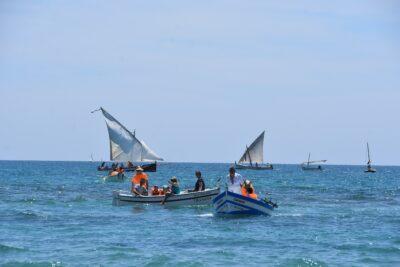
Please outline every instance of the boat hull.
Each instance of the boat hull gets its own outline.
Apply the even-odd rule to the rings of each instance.
[[[234,193],[229,191],[226,191],[221,193],[213,199],[213,203],[214,207],[216,213],[222,215],[271,215],[274,209],[273,205],[262,200],[257,200]]]
[[[260,170],[273,170],[273,166],[272,164],[260,165],[257,166],[253,165],[249,165],[235,164],[235,168],[238,169],[243,169]]]
[[[157,163],[152,163],[150,164],[146,164],[140,165],[144,172],[156,172],[157,168]],[[126,172],[132,172],[136,170],[136,169],[139,165],[138,166],[128,167],[121,168]],[[97,169],[99,171],[110,171],[114,169],[109,166],[106,166],[102,168],[102,167],[99,166]]]
[[[203,191],[195,192],[190,192],[182,193],[178,195],[172,195],[165,200],[165,205],[170,206],[210,205],[212,204],[212,199],[218,195],[221,189],[217,188],[213,188],[211,189],[207,189]],[[122,205],[143,204],[155,204],[160,205],[164,198],[164,196],[138,196],[126,191],[117,190],[113,192],[113,204],[118,206]]]
[[[307,167],[303,166],[301,167],[303,171],[321,171],[323,170],[322,167]]]

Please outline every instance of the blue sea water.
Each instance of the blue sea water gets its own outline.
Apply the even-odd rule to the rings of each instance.
[[[213,215],[213,207],[192,207],[170,208],[159,205],[151,206],[112,206],[112,191],[116,189],[129,189],[129,182],[107,182],[102,179],[104,174],[96,171],[97,163],[85,162],[54,162],[0,161],[0,265],[7,266],[173,266],[374,266],[400,266],[400,167],[377,167],[377,174],[364,174],[362,166],[327,166],[323,172],[303,172],[297,165],[277,165],[274,171],[240,171],[242,175],[252,180],[258,192],[269,192],[279,206],[272,217],[259,216],[226,218]],[[184,187],[194,186],[194,170],[202,170],[207,185],[213,185],[218,178],[225,175],[230,164],[165,163],[160,165],[157,173],[150,173],[151,184],[163,185],[173,175],[178,177]]]

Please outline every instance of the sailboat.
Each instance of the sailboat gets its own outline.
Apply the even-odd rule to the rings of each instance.
[[[367,151],[368,157],[367,166],[367,170],[365,170],[365,172],[374,173],[377,171],[371,167],[371,163],[372,163],[370,156],[370,154],[369,145],[367,141]]]
[[[302,170],[312,170],[310,171],[318,170],[322,170],[322,166],[318,164],[319,165],[313,165],[319,163],[324,163],[328,161],[326,160],[324,160],[310,161],[311,155],[311,153],[309,153],[308,160],[307,162],[303,162],[301,165]]]
[[[99,171],[107,171],[115,169],[120,163],[120,167],[124,162],[128,164],[122,168],[126,171],[134,171],[137,166],[133,165],[133,162],[153,162],[153,163],[141,165],[142,169],[145,171],[156,171],[157,161],[162,161],[164,160],[160,157],[145,144],[143,140],[139,140],[136,136],[136,133],[130,131],[103,108],[101,106],[100,109],[91,112],[101,111],[104,117],[107,127],[109,136],[110,156],[110,161],[116,162],[111,166],[106,166],[104,162],[98,168]]]
[[[263,131],[253,142],[248,148],[246,145],[246,149],[244,153],[238,162],[237,164],[235,161],[235,168],[240,169],[244,169],[265,170],[272,170],[274,165],[270,164],[264,164],[263,161],[263,151],[264,137],[265,131]]]

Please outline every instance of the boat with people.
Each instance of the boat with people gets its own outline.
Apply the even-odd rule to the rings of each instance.
[[[147,164],[137,165],[129,165],[129,161],[127,165],[128,166],[121,165],[118,166],[124,170],[124,172],[131,172],[135,171],[137,167],[141,167],[144,171],[145,172],[156,172],[157,168],[157,162]],[[111,166],[106,165],[106,163],[104,162],[96,169],[99,171],[112,171],[116,169],[116,167],[111,165]]]
[[[318,160],[312,161],[310,160],[311,156],[311,153],[309,153],[307,161],[302,163],[301,166],[302,170],[307,171],[322,171],[323,169],[321,164],[320,166],[320,163],[324,163],[328,161],[326,160]]]
[[[258,196],[252,182],[247,179],[244,180],[242,176],[238,173],[234,167],[230,167],[228,176],[226,178],[226,190],[213,199],[213,203],[216,214],[229,215],[271,215],[274,209],[278,207],[278,205],[267,198],[261,199]]]
[[[191,192],[187,190],[182,191],[180,194],[172,195],[165,200],[165,205],[171,206],[175,206],[208,205],[212,205],[212,199],[218,195],[220,191],[219,187],[214,188],[207,188],[202,191]],[[113,192],[113,204],[119,206],[119,205],[140,204],[156,204],[160,205],[163,201],[165,197],[164,195],[149,195],[145,196],[137,195],[131,192],[121,190],[117,190]]]
[[[105,110],[102,106],[98,109],[91,112],[101,111],[104,117],[106,123],[109,136],[110,156],[110,161],[113,162],[111,166],[107,166],[104,161],[97,169],[99,171],[114,171],[119,167],[125,171],[134,171],[139,165],[144,171],[151,172],[155,172],[157,168],[157,161],[163,161],[163,158],[160,157],[146,145],[143,140],[139,140],[136,136],[136,131],[132,132],[128,130],[128,129]],[[132,162],[138,163],[141,162],[152,162],[147,164],[138,164],[134,165]]]
[[[367,165],[367,169],[363,172],[368,173],[375,173],[376,171],[376,170],[372,168],[371,163],[372,163],[370,155],[369,143],[367,141],[367,154],[368,158]]]
[[[213,199],[214,208],[217,214],[228,215],[271,215],[274,210],[277,206],[276,204],[266,199],[256,199],[249,197],[233,192],[226,190]]]
[[[263,163],[264,151],[263,153],[264,139],[265,131],[263,131],[253,142],[250,146],[246,146],[246,149],[242,156],[239,160],[237,164],[235,161],[235,168],[237,169],[241,169],[264,170],[273,170],[273,165],[268,163]]]

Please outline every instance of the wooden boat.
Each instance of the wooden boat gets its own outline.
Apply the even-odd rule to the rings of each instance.
[[[277,206],[276,204],[266,200],[258,200],[243,196],[240,194],[234,193],[226,190],[213,199],[213,203],[216,214],[227,215],[271,215],[273,211]]]
[[[302,170],[307,171],[322,171],[323,169],[321,165],[320,164],[316,165],[314,164],[320,163],[324,163],[328,161],[326,160],[324,160],[310,161],[310,157],[311,155],[309,152],[308,160],[307,162],[303,162],[301,165]]]
[[[246,149],[244,153],[237,163],[235,161],[235,168],[238,169],[242,169],[263,170],[273,170],[273,165],[268,163],[264,164],[263,161],[263,151],[264,137],[265,131],[263,131],[253,142],[248,148],[246,145]]]
[[[212,199],[219,194],[221,188],[217,187],[213,188],[205,189],[204,191],[192,192],[185,191],[178,195],[172,195],[166,199],[165,205],[171,206],[200,205],[212,205]],[[164,198],[164,196],[139,196],[127,191],[117,190],[113,192],[113,204],[119,206],[119,205],[134,204],[155,204],[160,205]]]
[[[371,164],[372,162],[370,156],[370,154],[369,145],[367,141],[367,156],[368,154],[367,169],[363,172],[370,173],[375,173],[376,171],[376,170],[372,168]]]
[[[101,106],[100,109],[91,112],[101,111],[104,117],[107,127],[109,136],[110,156],[110,160],[116,163],[139,162],[153,162],[155,163],[145,164],[141,166],[145,171],[155,172],[157,168],[156,161],[162,161],[164,160],[148,147],[143,140],[139,140],[136,136],[136,133],[130,131],[104,109]],[[99,166],[98,171],[109,171],[113,169],[112,167]],[[133,166],[124,168],[125,171],[134,171],[137,166]]]
[[[146,164],[129,167],[123,167],[122,169],[126,172],[131,172],[135,171],[138,166],[140,166],[143,170],[145,172],[156,172],[157,168],[157,164],[155,161],[154,163]],[[110,166],[98,166],[97,170],[100,171],[110,171],[114,169]]]

